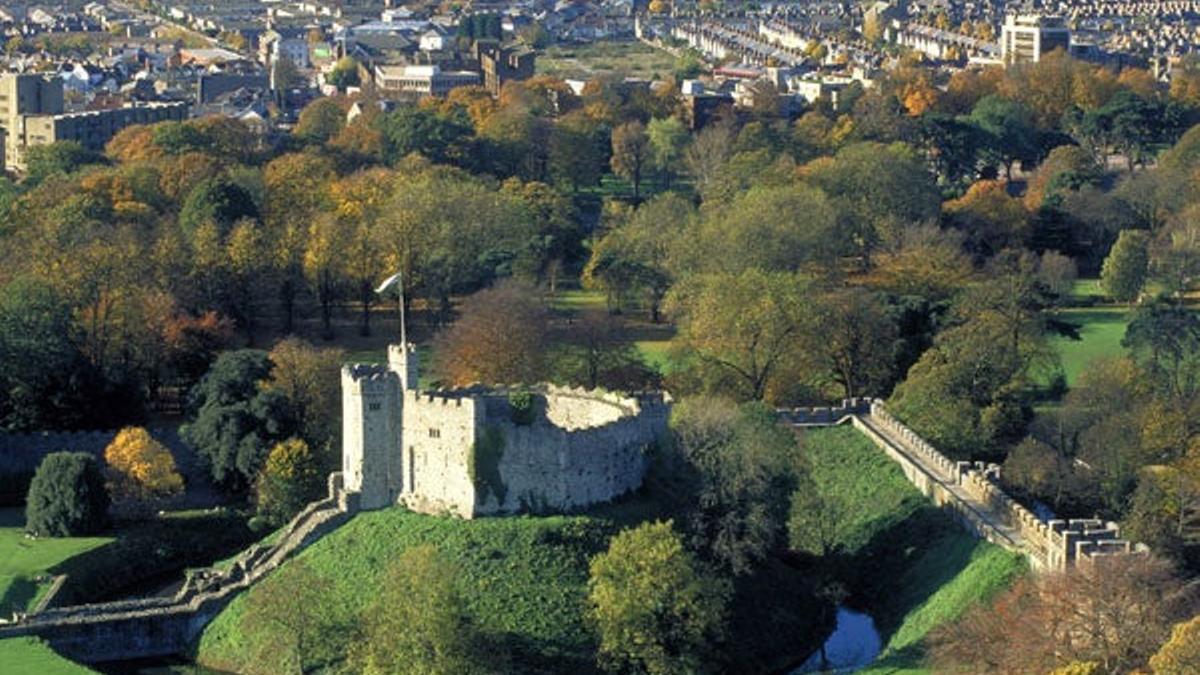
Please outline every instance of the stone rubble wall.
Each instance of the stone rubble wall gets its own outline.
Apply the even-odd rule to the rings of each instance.
[[[341,473],[334,473],[329,476],[327,498],[309,504],[287,524],[273,544],[255,544],[242,553],[227,567],[196,570],[189,575],[182,588],[171,598],[145,598],[57,608],[15,617],[13,622],[0,625],[0,639],[23,636],[38,636],[48,641],[53,648],[73,660],[89,663],[179,654],[187,650],[204,628],[236,594],[275,570],[286,560],[348,520],[357,509],[356,496],[345,491]]]
[[[1117,523],[1091,519],[1043,520],[1003,491],[998,483],[1000,466],[951,460],[888,412],[881,400],[845,400],[841,407],[785,410],[779,412],[783,420],[796,426],[821,426],[839,423],[847,418],[900,466],[908,480],[937,505],[951,510],[968,529],[989,541],[1026,555],[1036,570],[1062,570],[1074,565],[1089,564],[1104,556],[1148,552],[1148,547],[1121,540]]]

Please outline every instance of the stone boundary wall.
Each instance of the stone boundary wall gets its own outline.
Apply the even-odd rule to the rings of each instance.
[[[58,608],[13,617],[13,622],[0,625],[0,639],[23,636],[38,636],[48,641],[53,648],[73,660],[89,663],[178,654],[187,650],[204,628],[236,594],[273,571],[287,559],[345,522],[358,510],[356,495],[345,492],[341,473],[334,473],[328,479],[328,497],[310,504],[287,524],[274,544],[255,544],[236,557],[228,567],[199,569],[189,574],[182,588],[172,598],[144,598]]]
[[[1000,466],[951,460],[892,415],[880,400],[845,400],[840,407],[787,410],[780,411],[781,419],[795,426],[826,426],[849,420],[899,465],[909,481],[938,506],[950,509],[969,530],[991,542],[1026,555],[1036,570],[1062,570],[1074,565],[1091,564],[1097,559],[1106,556],[1148,552],[1148,547],[1120,539],[1118,524],[1093,519],[1043,520],[1003,491],[998,483]]]
[[[839,406],[827,407],[802,407],[779,410],[779,416],[786,422],[794,426],[827,426],[839,424],[844,419],[850,416],[869,413],[873,399],[867,398],[845,398]]]

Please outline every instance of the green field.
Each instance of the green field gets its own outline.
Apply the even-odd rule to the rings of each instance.
[[[42,642],[34,638],[23,637],[0,640],[0,671],[7,675],[84,675],[95,672],[60,656]]]
[[[624,76],[651,79],[669,76],[674,70],[676,59],[671,54],[636,41],[622,42],[605,41],[582,45],[552,45],[539,54],[536,63],[536,72],[565,79],[579,79],[588,80],[600,75],[619,74]]]
[[[0,508],[0,616],[8,616],[14,611],[24,611],[34,604],[49,585],[48,581],[38,582],[37,578],[43,576],[66,560],[111,543],[115,539],[108,537],[47,538],[33,539],[26,537],[23,531],[24,523],[24,514],[21,508]]]
[[[950,517],[929,503],[904,477],[899,467],[852,427],[809,431],[805,437],[805,455],[815,482],[826,498],[844,504],[850,516],[840,523],[837,540],[845,560],[838,563],[855,604],[869,608],[883,639],[885,651],[867,673],[923,672],[923,639],[933,627],[954,619],[971,606],[1004,588],[1026,568],[1022,558],[969,535]]]

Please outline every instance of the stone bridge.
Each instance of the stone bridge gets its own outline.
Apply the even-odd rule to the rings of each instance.
[[[329,479],[329,493],[325,499],[311,503],[285,526],[274,544],[256,544],[242,552],[227,567],[199,569],[190,574],[182,588],[172,598],[147,598],[56,608],[14,617],[14,621],[0,624],[0,639],[23,636],[36,636],[45,640],[58,652],[75,661],[92,663],[171,655],[185,653],[199,636],[203,629],[239,592],[270,573],[287,559],[346,521],[358,510],[357,495],[345,493],[341,473],[333,473]]]
[[[1005,493],[998,484],[999,465],[950,460],[887,411],[882,401],[869,399],[846,399],[840,406],[824,408],[803,408],[778,411],[782,421],[798,428],[827,426],[850,423],[898,463],[908,480],[937,505],[950,511],[971,532],[1008,550],[1024,554],[1034,570],[1062,570],[1077,564],[1089,564],[1099,557],[1149,551],[1143,544],[1135,545],[1120,539],[1117,524],[1093,519],[1043,520]]]

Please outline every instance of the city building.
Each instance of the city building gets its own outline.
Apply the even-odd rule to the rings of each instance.
[[[430,96],[444,96],[453,88],[464,86],[478,85],[481,79],[479,73],[468,71],[442,71],[438,65],[377,65],[374,72],[375,84],[378,92],[385,96],[397,98],[422,98]]]
[[[479,62],[485,88],[494,96],[498,96],[504,84],[511,81],[520,81],[528,79],[533,76],[535,67],[535,53],[526,47],[503,47],[493,43],[477,42],[475,46],[476,56]]]
[[[62,80],[38,75],[16,74],[0,77],[0,123],[4,132],[4,158],[6,170],[23,171],[26,166],[26,155],[29,147],[63,141],[77,141],[89,150],[99,151],[121,129],[134,124],[149,124],[167,120],[183,120],[189,116],[190,106],[184,102],[157,102],[129,104],[114,108],[79,112],[64,112]]]
[[[1059,48],[1065,52],[1070,49],[1070,31],[1062,17],[1035,15],[1020,15],[1010,14],[1006,16],[1001,35],[1001,54],[1003,62],[1009,65],[1022,62],[1037,62],[1045,55]]]

